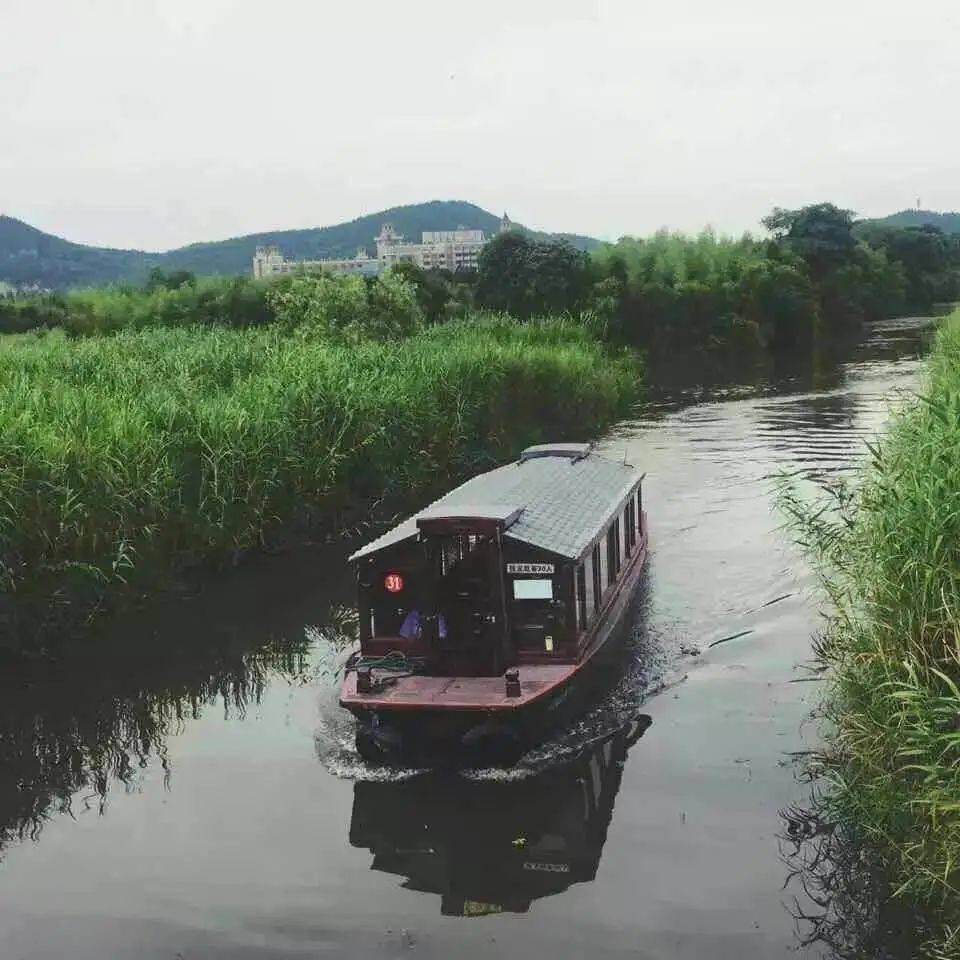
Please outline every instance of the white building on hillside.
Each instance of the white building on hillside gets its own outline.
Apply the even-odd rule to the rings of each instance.
[[[408,241],[394,230],[391,224],[385,223],[375,239],[377,257],[370,257],[364,248],[360,248],[353,259],[286,260],[277,246],[257,246],[253,262],[253,276],[259,278],[276,276],[303,270],[323,270],[333,273],[373,276],[392,265],[404,262],[411,262],[426,270],[473,271],[478,269],[480,253],[487,241],[483,230],[462,228],[445,231],[423,231],[420,243]],[[514,228],[508,217],[505,213],[500,224],[500,232]]]
[[[425,269],[444,269],[454,272],[458,270],[477,270],[480,252],[487,241],[482,230],[460,228],[450,231],[424,231],[420,243],[409,242],[401,235],[396,233],[391,224],[384,224],[376,240],[377,258],[385,267],[405,261],[412,262]]]
[[[360,248],[354,258],[321,260],[286,260],[277,245],[257,246],[253,260],[253,274],[255,278],[262,278],[281,275],[300,271],[321,269],[332,273],[368,276],[376,276],[383,269],[377,259],[370,257],[364,248]]]

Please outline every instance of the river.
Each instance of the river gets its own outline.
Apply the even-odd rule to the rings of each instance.
[[[796,757],[816,744],[817,687],[803,668],[820,621],[814,581],[804,560],[781,532],[772,505],[772,482],[784,472],[821,482],[851,469],[901,396],[917,386],[926,322],[905,320],[876,325],[846,356],[756,382],[693,390],[657,390],[635,419],[621,424],[601,442],[606,453],[642,465],[653,548],[620,679],[576,726],[536,749],[516,769],[447,774],[367,768],[353,752],[350,720],[336,705],[337,666],[352,593],[346,542],[308,546],[222,574],[195,594],[146,606],[63,659],[18,667],[0,681],[0,957],[21,960],[137,958],[490,957],[763,958],[827,953],[795,920],[795,885],[783,889],[790,868],[781,857],[782,809],[803,801],[808,788],[797,780]]]

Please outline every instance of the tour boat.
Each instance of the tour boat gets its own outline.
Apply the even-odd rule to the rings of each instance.
[[[364,759],[379,760],[416,755],[450,743],[467,751],[495,745],[517,755],[566,715],[586,667],[620,635],[645,563],[648,536],[642,501],[643,473],[626,461],[601,457],[589,444],[561,443],[528,447],[516,461],[474,477],[352,554],[358,575],[359,650],[348,661],[339,702],[357,718],[357,746]]]

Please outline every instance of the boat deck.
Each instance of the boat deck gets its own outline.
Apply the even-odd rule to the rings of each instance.
[[[381,690],[369,693],[358,693],[356,687],[356,673],[350,673],[345,679],[340,698],[341,705],[348,708],[402,710],[459,710],[506,711],[524,707],[537,700],[569,679],[579,667],[574,662],[565,664],[520,666],[519,670],[520,678],[520,696],[507,697],[504,676],[482,677],[444,677],[421,675],[402,677]],[[377,673],[377,678],[389,675]]]

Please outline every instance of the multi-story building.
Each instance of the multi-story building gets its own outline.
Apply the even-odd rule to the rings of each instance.
[[[456,230],[438,231],[423,231],[420,243],[408,241],[394,230],[391,224],[385,223],[375,239],[377,257],[370,257],[365,248],[360,248],[354,258],[294,261],[285,259],[277,246],[257,246],[253,262],[253,275],[258,278],[281,275],[302,270],[323,270],[334,273],[372,276],[393,265],[404,262],[412,262],[424,269],[444,269],[452,272],[477,270],[481,251],[487,241],[483,230],[460,227]],[[514,227],[505,213],[500,228],[501,232]]]
[[[477,270],[480,252],[487,241],[483,231],[461,228],[449,231],[424,231],[420,243],[409,242],[401,235],[396,233],[390,224],[384,224],[376,240],[377,257],[384,267],[406,261],[415,263],[424,269],[467,270]]]
[[[321,260],[286,260],[277,245],[257,246],[253,260],[253,275],[257,278],[276,276],[300,271],[320,269],[339,274],[352,274],[364,276],[376,276],[383,269],[377,259],[370,257],[364,248],[360,248],[354,258]]]

